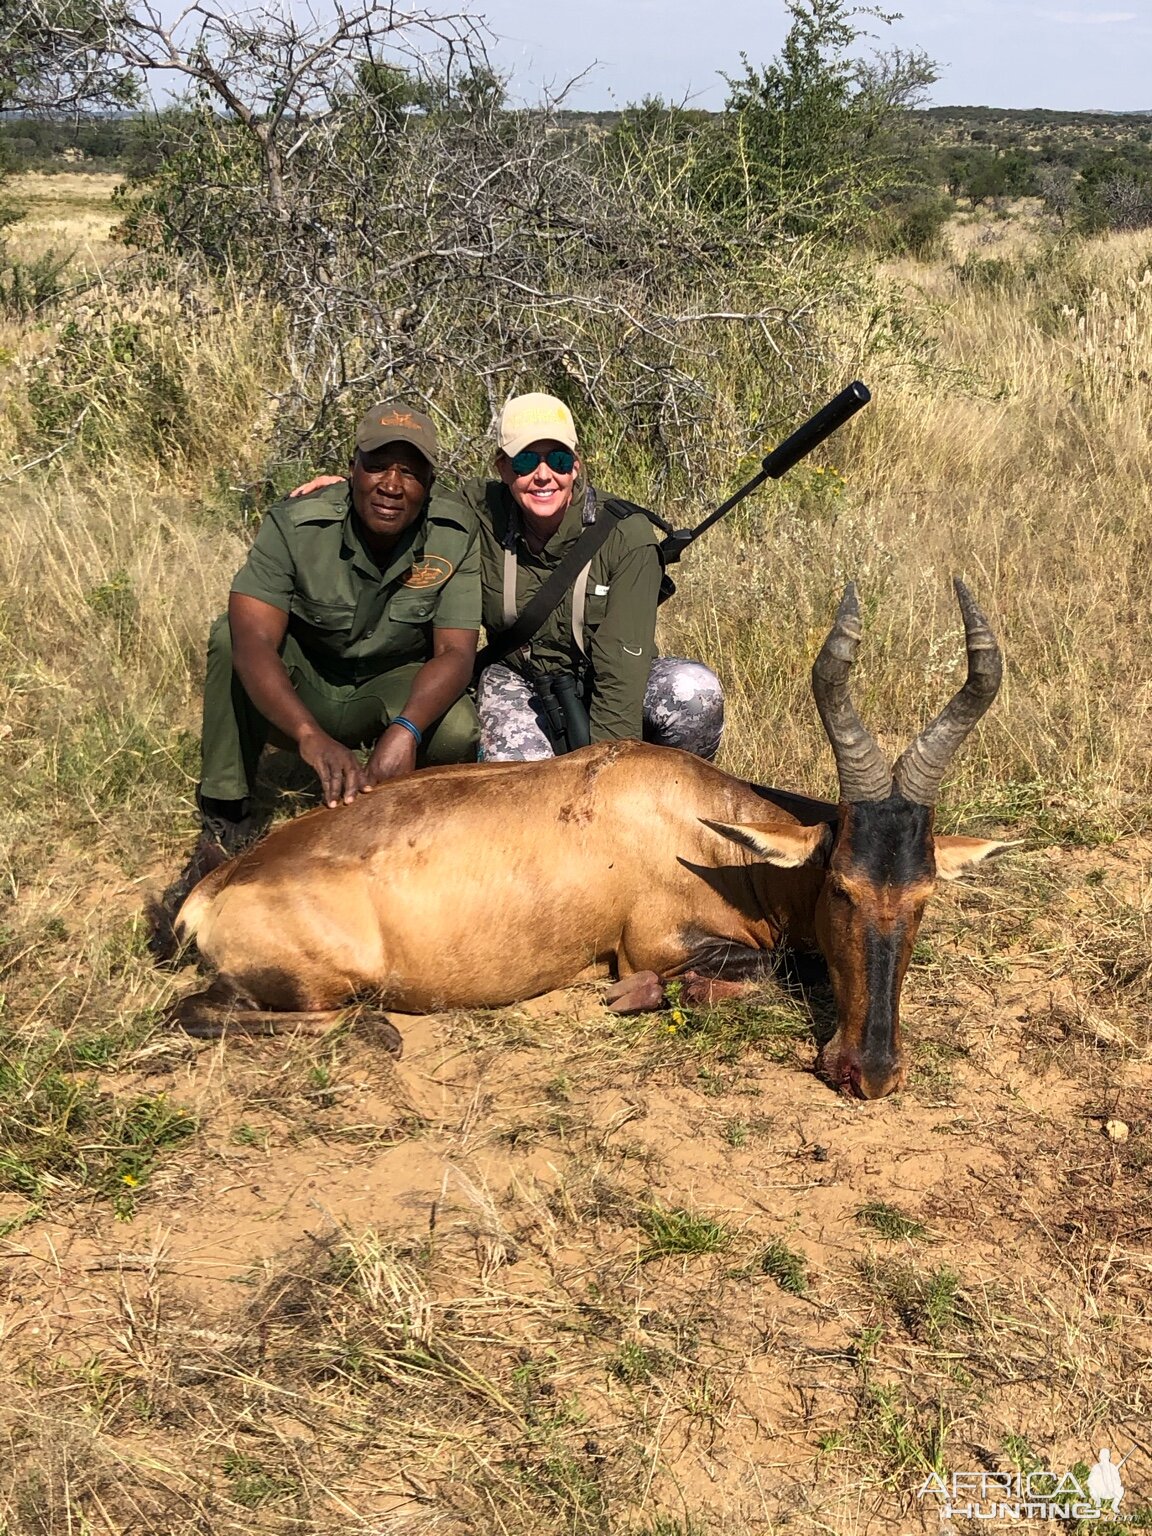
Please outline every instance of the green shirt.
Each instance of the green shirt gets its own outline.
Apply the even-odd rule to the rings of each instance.
[[[653,656],[657,603],[662,571],[657,550],[659,535],[647,518],[637,514],[621,520],[591,559],[576,628],[591,670],[590,722],[592,742],[642,737],[643,700]],[[587,499],[575,497],[556,533],[538,556],[529,549],[520,530],[520,511],[502,482],[471,481],[461,493],[478,518],[484,626],[491,638],[507,627],[504,598],[506,546],[516,555],[515,610],[520,613],[583,531]],[[528,645],[531,665],[545,672],[571,671],[581,652],[573,626],[573,594],[568,592]],[[505,658],[505,664],[522,673],[526,665],[518,654]]]
[[[364,546],[346,483],[275,504],[266,514],[245,563],[232,583],[232,592],[258,599],[289,614],[289,629],[315,666],[341,681],[377,676],[395,666],[428,660],[432,654],[432,633],[435,628],[478,629],[481,615],[479,554],[475,514],[459,498],[436,489],[423,516],[402,534],[382,571]]]

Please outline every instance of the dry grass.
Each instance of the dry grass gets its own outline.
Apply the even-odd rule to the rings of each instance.
[[[98,269],[124,252],[111,235],[121,216],[111,199],[120,179],[115,175],[86,172],[48,174],[33,172],[13,178],[6,187],[7,200],[24,213],[17,232],[21,258],[31,261],[50,249],[71,251],[79,269]]]
[[[0,1332],[0,1530],[7,1536],[383,1532],[427,1536],[738,1536],[938,1530],[938,1510],[914,1497],[927,1471],[1075,1464],[1101,1444],[1133,1446],[1123,1529],[1146,1528],[1152,1479],[1149,1437],[1152,1001],[1147,824],[1149,567],[1140,372],[1152,372],[1146,249],[1128,238],[1052,255],[1026,242],[1002,282],[945,264],[889,272],[908,297],[883,334],[844,331],[844,370],[875,385],[876,402],[820,466],[803,467],[690,556],[664,621],[666,648],[704,656],[722,670],[731,700],[728,766],[786,786],[826,790],[831,772],[807,692],[806,669],[844,578],[858,578],[869,621],[858,699],[894,750],[953,687],[963,646],[945,578],[963,570],[995,618],[1009,661],[1003,696],[949,781],[948,821],[1010,826],[1029,846],[973,886],[937,896],[905,994],[913,1074],[898,1100],[854,1107],[815,1081],[808,997],[767,993],[760,1004],[625,1024],[582,993],[493,1015],[409,1021],[403,1063],[384,1062],[352,1025],[327,1037],[220,1047],[171,1040],[154,1023],[174,983],[148,966],[138,917],[142,884],[170,872],[190,831],[200,646],[244,547],[244,524],[231,485],[256,478],[273,377],[266,317],[227,305],[192,316],[157,294],[148,354],[188,372],[186,447],[161,466],[127,437],[87,464],[74,447],[10,487],[0,542],[0,786]],[[4,433],[16,452],[31,362],[55,341],[9,329]],[[681,507],[697,514],[732,477],[720,445]],[[899,362],[896,322],[939,336],[932,367]],[[128,361],[117,385],[137,411],[140,367]]]
[[[734,765],[796,788],[829,784],[827,760],[809,702],[805,668],[844,579],[858,580],[868,616],[858,697],[880,738],[895,751],[944,699],[955,677],[963,642],[947,576],[961,572],[986,605],[1007,651],[1006,681],[995,711],[956,769],[945,791],[953,811],[987,814],[1063,837],[1109,837],[1145,824],[1150,781],[1148,656],[1152,605],[1152,545],[1139,510],[1147,499],[1148,467],[1143,380],[1152,375],[1152,243],[1126,237],[1057,255],[1039,249],[1008,288],[986,288],[958,276],[955,267],[904,268],[897,274],[918,317],[938,334],[935,366],[926,372],[848,356],[844,373],[859,371],[875,387],[876,401],[830,452],[836,469],[802,467],[734,527],[690,555],[683,586],[689,600],[667,610],[667,645],[718,661],[732,700]]]

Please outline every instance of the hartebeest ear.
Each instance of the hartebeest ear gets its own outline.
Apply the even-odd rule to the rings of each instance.
[[[937,878],[947,881],[956,879],[973,866],[1013,846],[1018,846],[1017,842],[996,841],[957,835],[935,835],[934,840]]]
[[[811,826],[782,827],[769,824],[726,824],[703,819],[703,823],[719,835],[750,849],[766,862],[776,867],[796,868],[812,860],[829,846],[831,841],[831,827],[826,823],[821,822]]]

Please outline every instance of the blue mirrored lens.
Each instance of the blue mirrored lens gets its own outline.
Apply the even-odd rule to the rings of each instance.
[[[572,471],[575,460],[575,454],[568,449],[558,448],[543,454],[531,449],[526,449],[513,456],[510,461],[517,475],[521,476],[533,473],[542,460],[557,474],[567,474]]]

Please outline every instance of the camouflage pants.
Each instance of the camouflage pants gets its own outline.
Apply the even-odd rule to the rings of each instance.
[[[710,761],[717,754],[723,729],[724,703],[721,685],[715,674],[701,663],[677,658],[656,658],[652,664],[643,704],[643,739],[659,745],[678,747]],[[479,761],[525,761],[551,758],[555,753],[541,724],[540,703],[529,683],[503,663],[494,663],[483,671],[476,694],[480,725]]]

